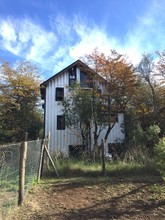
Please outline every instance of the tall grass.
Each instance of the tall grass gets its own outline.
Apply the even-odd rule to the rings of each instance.
[[[92,178],[103,178],[102,171],[101,161],[94,162],[91,160],[68,158],[63,158],[61,159],[56,160],[56,165],[61,179],[62,178],[71,178],[80,177],[85,178],[83,177]],[[144,164],[134,163],[136,162],[129,163],[122,161],[107,161],[106,164],[106,177],[112,179],[114,178],[119,180],[123,179],[124,180],[128,179],[130,180],[131,178],[135,180],[141,179],[145,180],[144,179],[148,181],[151,176],[153,175],[157,175],[154,168],[153,163],[149,164]]]

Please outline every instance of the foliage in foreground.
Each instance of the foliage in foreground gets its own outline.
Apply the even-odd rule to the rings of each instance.
[[[155,159],[156,165],[158,168],[159,169],[165,173],[165,138],[161,138],[163,139],[160,139],[159,143],[155,145]]]

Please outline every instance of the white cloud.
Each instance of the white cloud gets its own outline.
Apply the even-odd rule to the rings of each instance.
[[[16,44],[17,42],[17,37],[16,33],[15,28],[10,20],[5,21],[7,22],[3,21],[0,24],[0,35],[2,39],[0,42],[3,47],[16,55],[18,55],[19,51],[19,46],[18,48]]]
[[[85,26],[84,24],[78,23],[79,24],[75,24],[74,28],[80,40],[74,45],[69,49],[69,54],[72,58],[76,59],[86,54],[88,54],[92,52],[97,46],[98,50],[99,50],[105,53],[109,53],[110,51],[110,49],[114,49],[115,48],[117,44],[117,40],[112,37],[108,37],[108,36],[104,30],[100,29],[96,26],[90,27]]]
[[[70,36],[70,32],[72,27],[71,26],[71,21],[64,16],[63,14],[59,14],[55,19],[52,25],[52,27],[54,27],[56,31],[57,29],[58,34],[63,36],[68,37]]]
[[[11,22],[10,21],[6,22],[3,21],[1,24],[0,30],[3,38],[8,42],[10,41],[15,42],[17,38],[14,28]]]
[[[3,48],[4,49],[9,51],[14,54],[22,57],[23,58],[34,61],[37,63],[42,64],[43,60],[47,54],[48,54],[53,51],[53,46],[54,48],[57,42],[57,38],[56,35],[52,32],[48,32],[42,28],[42,27],[37,24],[34,23],[30,20],[26,18],[21,20],[15,20],[11,18],[6,19],[8,20],[1,20],[0,25],[0,42]]]

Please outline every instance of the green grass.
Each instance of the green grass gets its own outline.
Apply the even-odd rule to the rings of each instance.
[[[2,194],[3,190],[11,192],[9,191],[17,191],[18,189],[18,180],[13,180],[15,179],[11,180],[3,180],[0,182],[1,192]]]
[[[106,177],[115,178],[125,181],[131,181],[131,179],[135,181],[141,180],[146,181],[153,180],[159,178],[161,179],[159,172],[156,171],[154,166],[152,163],[148,163],[144,165],[142,164],[133,163],[111,162],[107,162],[106,165]],[[60,178],[72,178],[76,177],[80,178],[84,177],[89,178],[98,178],[102,177],[102,171],[101,162],[97,162],[93,163],[88,160],[68,159],[61,159],[55,162],[60,176]],[[51,174],[55,177],[55,174],[52,172]],[[49,177],[50,176],[50,172],[48,172]]]
[[[19,181],[19,177],[15,175],[16,176],[8,176],[8,178],[3,178],[5,179],[0,180],[0,215],[3,213],[9,213],[12,208],[16,205],[17,205],[18,201],[18,197]],[[36,184],[36,174],[34,178],[34,176],[27,176],[26,174],[25,191],[25,195],[31,187],[35,184]]]

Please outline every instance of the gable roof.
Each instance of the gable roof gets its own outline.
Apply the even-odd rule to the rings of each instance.
[[[65,72],[71,68],[76,66],[79,67],[85,68],[89,70],[89,71],[94,73],[94,71],[83,62],[80,60],[78,60],[74,62],[62,70],[51,77],[39,85],[42,87],[43,86],[47,86],[47,85],[49,82],[50,81],[55,78],[61,74]]]

